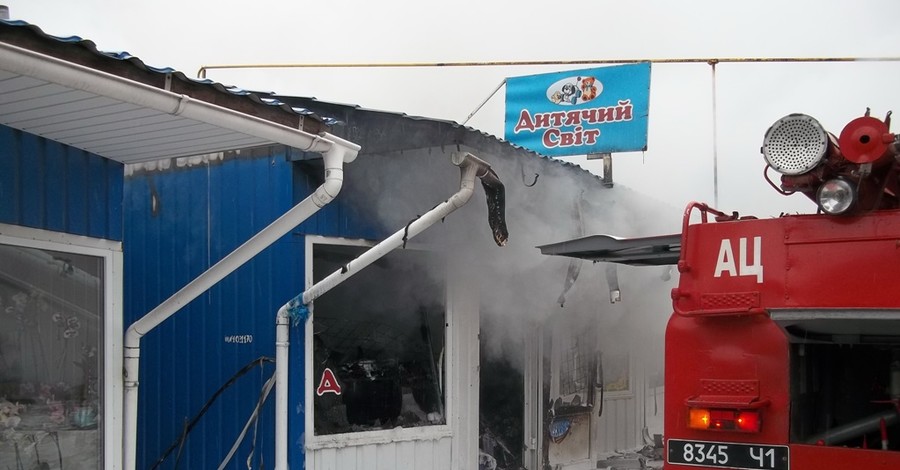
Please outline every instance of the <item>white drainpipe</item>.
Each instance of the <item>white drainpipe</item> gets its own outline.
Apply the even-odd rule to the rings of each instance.
[[[491,167],[485,162],[471,154],[457,152],[452,155],[452,163],[460,167],[460,189],[448,199],[364,253],[310,288],[281,307],[276,314],[276,403],[275,470],[288,470],[288,377],[289,327],[292,317],[297,317],[298,311],[305,311],[305,306],[369,265],[400,246],[405,240],[413,237],[467,203],[473,194],[476,178],[487,176]],[[305,320],[307,315],[299,315],[301,320]]]
[[[452,156],[452,163],[460,167],[460,189],[447,200],[378,244],[330,275],[320,281],[305,291],[302,296],[302,304],[308,304],[359,271],[396,248],[402,245],[404,238],[412,238],[468,202],[474,191],[475,179],[486,176],[490,170],[490,165],[469,153],[454,152]]]
[[[139,360],[140,354],[140,338],[256,255],[279,239],[331,201],[341,189],[343,181],[343,163],[353,162],[358,153],[360,146],[325,133],[324,142],[332,142],[330,149],[323,153],[325,172],[325,182],[312,194],[251,238],[147,314],[132,324],[126,331],[124,345],[124,422],[124,461],[126,470],[133,470],[136,465],[136,450]]]
[[[125,470],[134,470],[136,465],[136,449],[139,357],[141,337],[312,215],[334,198],[340,190],[343,182],[343,163],[353,162],[361,146],[326,133],[315,135],[250,115],[144,84],[9,44],[0,42],[0,69],[52,83],[221,127],[291,147],[323,154],[325,165],[325,182],[311,195],[129,327],[124,340],[123,466]]]
[[[288,355],[290,342],[289,335],[289,328],[292,316],[300,305],[300,295],[280,308],[276,315],[276,350],[275,375],[276,379],[275,412],[275,470],[288,470],[288,416],[289,412],[288,401],[288,369],[289,359]]]

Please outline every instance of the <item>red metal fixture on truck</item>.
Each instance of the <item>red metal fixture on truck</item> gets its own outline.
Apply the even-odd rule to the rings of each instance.
[[[687,205],[680,234],[634,239],[594,236],[539,247],[546,254],[636,265],[677,264],[681,280],[672,293],[673,311],[665,335],[665,468],[724,468],[776,470],[900,468],[900,196],[900,139],[889,131],[890,113],[883,122],[867,113],[849,123],[837,138],[811,117],[794,113],[776,122],[767,132],[761,149],[766,161],[765,178],[782,194],[802,193],[818,205],[818,213],[763,219],[727,214],[699,202]],[[771,169],[781,174],[780,185],[770,180]]]

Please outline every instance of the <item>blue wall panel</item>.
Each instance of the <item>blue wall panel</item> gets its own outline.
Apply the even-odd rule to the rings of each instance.
[[[150,468],[164,451],[183,434],[185,422],[195,416],[215,392],[239,370],[259,357],[274,358],[275,316],[278,308],[303,291],[304,233],[355,237],[361,235],[344,229],[352,225],[345,219],[347,212],[338,198],[295,230],[283,237],[143,338],[141,357],[138,468]],[[126,212],[126,325],[135,321],[263,229],[304,198],[322,182],[322,168],[303,168],[288,161],[280,149],[234,155],[197,165],[134,173],[125,180]],[[228,451],[257,403],[264,383],[274,372],[273,364],[264,365],[235,380],[201,418],[186,439],[180,460],[182,468],[216,468]],[[303,431],[303,414],[293,412],[303,407],[303,328],[295,326],[291,333],[291,463],[296,469],[302,466],[302,449],[298,443]],[[271,467],[274,457],[274,393],[266,403],[260,418],[255,453]],[[243,468],[254,436],[250,432],[229,469]],[[176,450],[160,468],[173,468]]]
[[[45,190],[46,184],[44,171],[44,139],[34,139],[27,135],[18,134],[23,136],[20,146],[21,154],[19,155],[22,180],[20,184],[21,191],[19,195],[21,203],[20,221],[22,225],[39,228],[46,228],[44,213],[45,213]]]
[[[69,227],[74,233],[87,233],[88,227],[88,219],[71,215],[74,214],[84,214],[88,212],[87,186],[82,184],[66,184],[65,189],[65,199],[69,208],[69,214],[66,219]],[[65,172],[72,181],[79,182],[88,181],[88,154],[69,147],[67,151]],[[110,214],[110,217],[121,217],[121,204],[115,206],[118,210],[116,215]],[[117,192],[112,190],[110,194],[123,194],[120,188]],[[117,233],[122,233],[120,228]],[[121,177],[119,182],[121,186]]]
[[[123,168],[122,164],[30,134],[0,125],[0,223],[24,226],[112,240],[122,240],[122,222]]]
[[[0,221],[10,223],[20,220],[20,184],[22,177],[20,167],[21,155],[20,140],[11,128],[0,125]]]
[[[46,228],[53,231],[65,231],[67,227],[68,203],[66,196],[66,190],[68,178],[66,146],[54,141],[44,141],[44,162],[45,200]]]

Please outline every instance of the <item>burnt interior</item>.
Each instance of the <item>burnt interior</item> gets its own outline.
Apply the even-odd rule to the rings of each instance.
[[[485,341],[490,341],[482,336],[481,352],[479,400],[479,451],[494,458],[495,470],[515,470],[521,468],[522,462],[524,392],[524,378],[522,372],[506,358],[491,356],[485,352]]]
[[[314,423],[316,435],[320,435],[445,424],[444,361],[445,355],[445,321],[443,264],[436,254],[407,249],[393,251],[316,300],[313,313],[314,345],[313,387],[317,387],[314,399]],[[313,247],[315,282],[338,270],[365,251],[369,247],[320,244]]]

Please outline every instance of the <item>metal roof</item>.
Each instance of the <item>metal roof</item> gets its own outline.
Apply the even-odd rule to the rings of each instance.
[[[93,93],[89,93],[8,71],[0,62],[0,123],[76,147],[124,163],[131,163],[193,155],[271,144],[270,140],[240,134],[231,129],[215,126]],[[89,67],[97,74],[107,73],[224,106],[288,126],[316,133],[334,126],[341,127],[345,122],[334,114],[343,115],[349,110],[404,119],[411,123],[427,124],[466,134],[464,139],[481,138],[481,143],[493,143],[512,151],[528,155],[600,181],[599,177],[570,162],[547,157],[477,129],[449,121],[317,100],[313,98],[281,96],[273,92],[251,91],[205,79],[192,78],[175,69],[153,67],[127,52],[100,51],[93,42],[77,36],[59,37],[46,34],[37,26],[23,21],[0,19],[0,41],[57,59],[69,61]],[[365,151],[376,150],[367,141]]]
[[[678,264],[681,248],[681,234],[676,234],[635,238],[623,238],[607,235],[596,235],[550,244],[538,247],[542,254],[564,256],[589,260],[596,262],[611,262],[639,266],[650,266]]]
[[[119,99],[106,93],[103,88],[86,89],[55,82],[45,74],[31,73],[21,60],[0,61],[0,123],[124,163],[129,163],[200,154],[272,144],[273,140],[237,131],[234,126],[217,125],[178,115],[178,109],[166,110],[154,109],[139,100]],[[98,51],[94,43],[75,36],[63,38],[47,35],[37,27],[21,21],[0,20],[0,46],[9,51],[45,62],[57,62],[64,67],[77,68],[97,76],[131,81],[137,86],[149,87],[219,107],[224,111],[244,113],[247,119],[264,120],[273,126],[282,126],[318,134],[334,121],[322,118],[307,110],[292,107],[263,93],[251,92],[205,80],[194,80],[172,69],[150,67],[128,53],[110,53]]]
[[[517,157],[530,157],[552,166],[564,168],[576,174],[589,178],[592,183],[602,182],[602,177],[593,173],[574,163],[558,158],[549,157],[476,128],[449,120],[412,115],[400,112],[369,108],[356,104],[339,103],[319,100],[313,97],[290,96],[274,94],[273,98],[320,115],[329,115],[333,133],[348,138],[347,129],[353,127],[353,140],[363,146],[362,152],[376,153],[389,150],[386,145],[392,146],[394,150],[405,148],[402,141],[410,135],[420,138],[425,134],[440,146],[459,142],[483,150],[487,145],[505,154],[513,154]],[[371,120],[349,124],[357,113],[371,117]],[[383,122],[382,126],[388,126],[390,131],[378,127],[374,121],[383,117],[392,118]],[[422,129],[429,128],[441,129],[439,137]],[[397,126],[396,122],[405,122],[415,129]],[[368,138],[367,134],[381,137],[376,139]]]

